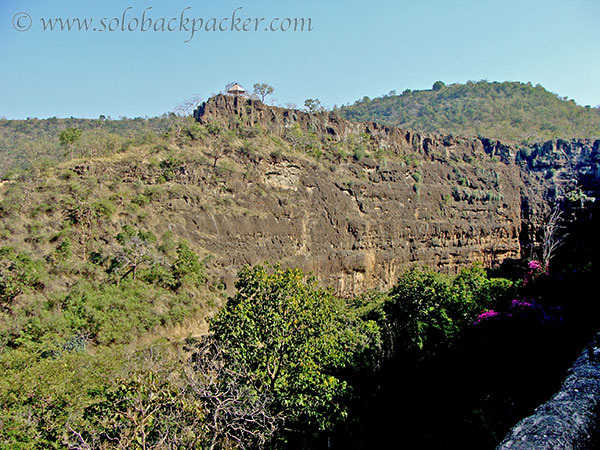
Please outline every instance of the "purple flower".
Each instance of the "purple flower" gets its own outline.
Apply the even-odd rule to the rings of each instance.
[[[535,306],[533,303],[522,300],[517,299],[513,299],[511,303],[511,307],[528,308],[534,307]]]
[[[533,271],[534,270],[541,270],[542,268],[542,263],[536,260],[533,260],[528,263],[528,265],[529,269]]]

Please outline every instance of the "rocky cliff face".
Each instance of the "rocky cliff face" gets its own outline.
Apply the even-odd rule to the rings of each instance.
[[[240,265],[268,260],[303,267],[342,295],[350,295],[370,288],[390,286],[402,270],[412,263],[426,264],[444,271],[454,271],[477,260],[491,267],[507,258],[519,257],[524,248],[535,247],[538,232],[551,202],[560,202],[569,195],[579,195],[584,203],[596,196],[598,186],[600,141],[556,141],[524,148],[486,139],[421,134],[373,123],[351,123],[332,113],[315,114],[267,106],[259,101],[237,97],[217,96],[204,103],[193,113],[197,121],[231,128],[260,129],[289,143],[297,152],[283,157],[275,152],[270,158],[246,158],[247,172],[227,174],[225,181],[232,195],[232,207],[214,213],[187,215],[186,230],[217,256],[217,266],[231,268],[225,280],[231,286],[234,272]],[[305,155],[320,151],[341,153],[339,159],[329,166]],[[344,156],[340,148],[347,149],[353,157]],[[247,214],[251,210],[261,214]]]

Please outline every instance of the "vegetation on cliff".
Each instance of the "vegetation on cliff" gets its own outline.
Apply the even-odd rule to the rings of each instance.
[[[522,142],[540,141],[561,138],[591,138],[600,136],[600,109],[580,106],[573,101],[550,92],[539,85],[534,86],[530,83],[480,81],[446,85],[438,81],[431,90],[413,91],[408,89],[398,96],[395,92],[374,99],[364,98],[351,105],[342,106],[338,111],[347,119],[357,121],[371,121],[426,132],[468,136],[477,136]]]

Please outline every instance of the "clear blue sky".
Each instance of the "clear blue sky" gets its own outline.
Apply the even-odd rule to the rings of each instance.
[[[305,98],[318,98],[328,107],[352,102],[366,95],[372,97],[406,89],[428,89],[437,79],[449,83],[485,79],[492,81],[530,81],[582,105],[600,105],[600,0],[372,0],[368,1],[298,0],[188,0],[184,1],[120,0],[82,0],[22,1],[0,0],[0,115],[9,118],[42,117],[154,116],[174,109],[177,104],[195,94],[206,97],[221,90],[227,82],[237,81],[249,89],[256,81],[274,85],[278,102],[303,105]],[[91,18],[97,31],[43,31],[41,18]],[[265,32],[265,27],[283,24],[285,18],[311,18],[312,32]],[[181,21],[182,12],[185,18],[219,18],[215,25],[227,31],[198,31],[191,39],[190,23]],[[173,31],[140,31],[143,10],[158,28],[170,26]],[[264,18],[256,32],[241,30],[245,18]],[[233,11],[241,21],[235,24],[241,31],[231,31]],[[120,31],[131,26],[135,31]]]

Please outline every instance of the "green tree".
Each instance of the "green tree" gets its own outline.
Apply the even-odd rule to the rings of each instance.
[[[597,111],[583,107],[547,91],[542,87],[534,87],[529,84],[514,82],[494,82],[480,81],[446,85],[438,80],[430,89],[414,91],[406,90],[399,96],[384,95],[377,98],[359,100],[353,104],[341,107],[339,112],[344,118],[354,121],[370,121],[428,132],[458,135],[474,135],[497,139],[530,142],[560,138],[566,139],[600,135],[600,117]]]
[[[82,133],[80,129],[76,127],[69,127],[59,133],[59,140],[61,144],[66,147],[72,145],[77,142],[80,138]]]
[[[305,108],[311,113],[319,113],[324,111],[325,109],[319,99],[307,99],[304,104]]]
[[[445,83],[441,81],[437,81],[433,84],[432,89],[432,90],[436,91],[440,91],[441,89],[445,87]]]
[[[76,127],[69,127],[59,133],[59,140],[61,145],[65,150],[64,154],[67,155],[72,156],[73,152],[73,147],[81,138],[82,130]]]
[[[392,324],[396,340],[407,350],[433,350],[439,345],[452,338],[457,330],[453,320],[449,313],[449,304],[452,300],[450,283],[447,277],[427,269],[415,266],[403,274],[396,285],[392,289],[389,296],[389,300],[385,306],[386,315]]]
[[[263,83],[257,83],[253,86],[254,90],[253,93],[258,97],[260,98],[262,102],[265,102],[265,100],[268,96],[273,94],[274,90],[275,89],[271,86],[267,84]]]
[[[497,306],[514,294],[513,284],[508,280],[499,278],[490,279],[482,267],[477,265],[462,270],[457,276],[453,277],[437,273],[428,268],[415,266],[403,274],[389,293],[389,299],[384,306],[386,319],[390,322],[395,341],[405,350],[411,352],[421,352],[433,354],[441,347],[452,345],[457,335],[483,311]]]
[[[339,307],[331,292],[316,287],[314,279],[307,280],[299,269],[282,269],[276,266],[271,274],[262,265],[252,268],[246,267],[241,270],[237,284],[237,293],[227,303],[211,324],[217,342],[223,347],[224,357],[234,364],[246,367],[267,386],[273,398],[273,412],[286,418],[288,427],[301,422],[310,428],[324,430],[330,428],[337,419],[345,414],[341,400],[348,388],[347,384],[333,375],[333,370],[341,365],[346,357],[340,331],[340,323],[336,319]]]

